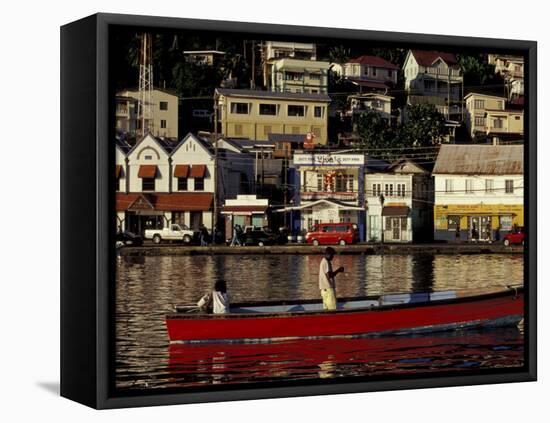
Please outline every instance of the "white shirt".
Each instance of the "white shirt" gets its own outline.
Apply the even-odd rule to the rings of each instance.
[[[223,314],[229,312],[229,297],[227,293],[223,293],[218,291],[213,291],[210,293],[205,295],[201,298],[197,304],[198,307],[202,308],[212,304],[214,314]]]
[[[328,278],[326,273],[332,273],[332,263],[324,257],[321,261],[319,271],[319,289],[326,289],[335,288],[335,282],[334,277]]]

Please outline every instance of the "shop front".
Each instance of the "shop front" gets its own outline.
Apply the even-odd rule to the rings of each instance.
[[[209,193],[161,194],[130,194],[116,193],[117,225],[118,230],[127,230],[143,236],[146,229],[160,229],[172,223],[177,223],[183,226],[196,230],[203,224],[207,226],[211,225],[213,194]]]
[[[390,205],[382,207],[383,242],[412,242],[412,227],[410,213],[410,209],[408,206],[396,205]]]
[[[230,240],[233,236],[233,230],[236,225],[240,225],[243,229],[249,226],[253,226],[257,228],[263,228],[269,225],[268,210],[269,204],[269,200],[265,199],[259,199],[254,195],[238,195],[236,199],[227,199],[221,212],[225,217],[225,238]]]
[[[434,207],[434,223],[435,229],[434,238],[441,241],[456,242],[464,241],[475,242],[500,242],[505,234],[511,232],[514,226],[523,226],[524,222],[523,213],[523,205],[489,205],[481,204],[479,205],[438,205]]]

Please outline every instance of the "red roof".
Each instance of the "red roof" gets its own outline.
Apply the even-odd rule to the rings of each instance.
[[[174,175],[174,177],[179,178],[187,178],[189,174],[190,165],[183,165],[179,164],[175,166]]]
[[[124,211],[130,208],[140,197],[144,197],[153,207],[154,210],[163,211],[204,211],[211,210],[213,201],[213,193],[208,193],[191,192],[187,193],[165,193],[146,194],[132,193],[128,194],[120,193],[116,193],[116,211]]]
[[[192,165],[191,170],[190,177],[195,178],[202,178],[205,176],[206,170],[206,165],[202,164],[197,164],[199,165]]]
[[[412,53],[416,60],[419,65],[427,67],[432,66],[435,61],[440,58],[449,66],[456,66],[458,63],[455,53],[450,53],[434,51],[412,50]]]
[[[356,58],[349,60],[349,63],[357,63],[370,66],[382,68],[393,69],[399,69],[399,67],[388,61],[380,57],[371,55],[363,55]]]
[[[138,176],[140,178],[154,178],[156,177],[157,167],[156,165],[140,165]]]

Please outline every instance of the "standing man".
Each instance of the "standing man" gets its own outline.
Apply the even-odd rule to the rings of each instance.
[[[344,267],[340,267],[335,271],[332,270],[332,260],[335,254],[335,250],[331,247],[327,247],[323,259],[321,260],[319,272],[319,286],[323,302],[323,308],[326,310],[336,310],[337,306],[335,290],[335,275],[344,271]]]

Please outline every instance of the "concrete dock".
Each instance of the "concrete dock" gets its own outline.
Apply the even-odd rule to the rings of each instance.
[[[296,255],[321,254],[327,246],[316,246],[301,244],[293,244],[258,247],[227,246],[221,245],[203,247],[177,244],[164,244],[160,245],[146,244],[140,247],[123,247],[117,251],[120,256],[163,256],[192,255],[219,255],[280,254],[291,254]],[[462,254],[523,254],[523,245],[505,247],[502,243],[495,244],[475,243],[463,243],[401,244],[389,244],[358,244],[342,246],[331,246],[340,254],[369,254],[373,255],[394,254],[408,255],[413,254],[447,254],[451,255]]]

